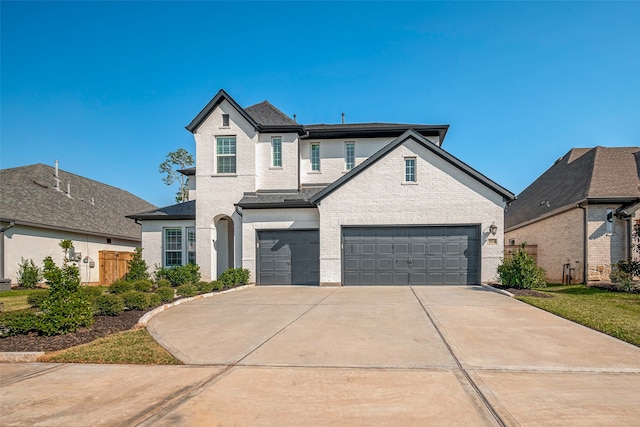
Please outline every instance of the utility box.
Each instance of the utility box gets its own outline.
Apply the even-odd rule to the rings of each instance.
[[[5,278],[0,278],[0,291],[10,291],[11,289],[11,279]]]

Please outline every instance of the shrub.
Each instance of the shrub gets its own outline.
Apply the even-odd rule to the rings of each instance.
[[[133,290],[139,291],[142,292],[148,292],[152,289],[152,285],[153,286],[151,281],[147,279],[140,279],[132,283]]]
[[[230,288],[235,286],[244,285],[248,284],[249,276],[249,270],[242,268],[230,268],[225,271],[219,278],[226,288]]]
[[[97,310],[98,315],[112,316],[117,316],[123,313],[125,306],[123,298],[119,295],[113,294],[105,294],[100,296],[96,299],[95,303]]]
[[[80,292],[82,292],[90,301],[94,302],[97,298],[103,294],[103,290],[101,288],[97,287],[88,286],[84,286],[80,288]]]
[[[37,329],[41,334],[49,336],[74,332],[80,328],[90,326],[93,322],[93,305],[84,294],[78,291],[67,293],[55,293],[52,291],[50,297],[42,303],[41,307],[42,311],[42,315],[40,316]]]
[[[37,284],[41,282],[43,278],[42,272],[39,267],[35,266],[35,265],[32,259],[25,259],[21,257],[21,262],[19,263],[17,276],[18,283],[24,288],[35,288]]]
[[[125,307],[129,310],[144,310],[148,308],[150,304],[149,294],[139,291],[131,290],[121,294]]]
[[[93,323],[93,305],[86,293],[81,291],[78,265],[65,263],[59,269],[50,256],[44,259],[44,270],[43,275],[50,287],[48,296],[40,305],[42,312],[38,319],[37,330],[43,335],[54,335],[75,332],[78,328],[89,326]]]
[[[198,292],[196,286],[192,284],[188,283],[189,284],[184,284],[177,287],[176,291],[179,296],[186,297],[191,297],[197,295]]]
[[[224,289],[224,285],[221,281],[217,280],[212,282],[211,282],[213,286],[213,290],[216,291],[220,291]]]
[[[0,315],[0,336],[11,336],[23,334],[37,330],[38,319],[36,314],[34,311],[27,309],[28,310],[23,310],[7,312]]]
[[[161,287],[156,290],[155,294],[159,296],[162,302],[171,302],[175,297],[175,290],[171,287]]]
[[[188,265],[168,268],[163,267],[156,270],[155,275],[157,280],[162,279],[168,279],[174,287],[189,283],[196,283],[200,281],[201,275],[199,270],[199,266],[192,264],[186,264]]]
[[[170,287],[172,286],[170,281],[166,279],[158,279],[156,282],[156,286],[157,288]]]
[[[498,268],[498,274],[502,284],[511,286],[517,289],[528,289],[542,287],[546,286],[545,274],[545,270],[537,266],[534,258],[528,255],[524,248],[525,244],[524,242],[521,247],[511,256],[505,258],[502,263]]]
[[[150,293],[149,295],[148,293],[149,301],[149,307],[154,307],[159,305],[162,303],[162,299],[161,298],[158,294],[154,293]]]
[[[131,259],[127,263],[128,267],[128,271],[126,275],[126,280],[133,282],[143,279],[149,279],[148,267],[146,263],[142,257],[142,253],[143,249],[137,246],[133,255]]]
[[[133,290],[133,285],[130,283],[126,281],[120,279],[113,282],[109,287],[109,292],[115,294],[120,294]]]
[[[40,308],[40,307],[45,300],[49,297],[50,292],[47,290],[43,290],[41,291],[36,291],[32,293],[27,296],[27,301],[30,306],[34,308]]]
[[[213,282],[208,282],[200,281],[195,285],[199,293],[203,294],[212,292],[214,287]]]

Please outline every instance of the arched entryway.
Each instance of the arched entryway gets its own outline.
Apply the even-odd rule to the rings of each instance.
[[[215,218],[216,235],[215,244],[217,270],[216,272],[218,277],[229,268],[234,268],[234,224],[232,218],[226,215],[222,215]]]

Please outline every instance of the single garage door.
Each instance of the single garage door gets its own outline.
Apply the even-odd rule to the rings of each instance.
[[[257,252],[258,277],[256,282],[260,285],[319,285],[319,230],[266,230],[257,232],[258,245]]]
[[[343,248],[343,285],[465,285],[478,283],[480,252],[479,226],[399,226],[397,227],[346,227],[342,228]]]

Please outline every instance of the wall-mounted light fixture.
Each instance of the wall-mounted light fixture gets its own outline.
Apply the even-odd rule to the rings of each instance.
[[[489,228],[489,230],[492,235],[496,235],[497,231],[497,227],[495,223],[495,221],[493,221]]]

